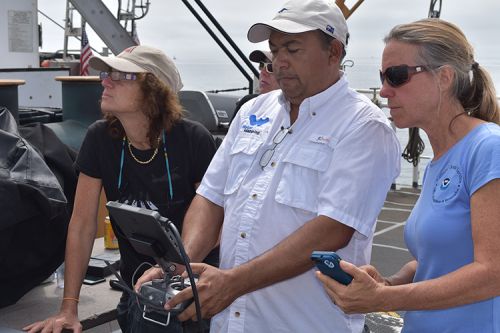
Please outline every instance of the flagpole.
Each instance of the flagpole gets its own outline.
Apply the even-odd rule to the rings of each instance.
[[[80,63],[80,76],[85,76],[89,75],[89,61],[93,54],[89,44],[88,36],[87,36],[85,27],[86,23],[86,22],[82,17],[81,38]]]

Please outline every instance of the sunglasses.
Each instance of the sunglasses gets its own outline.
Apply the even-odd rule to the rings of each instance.
[[[398,66],[394,66],[386,68],[384,72],[380,71],[380,78],[382,85],[386,79],[389,85],[393,87],[399,87],[405,84],[410,81],[411,77],[416,74],[424,72],[430,69],[426,66],[421,65],[417,66],[400,65]]]
[[[137,75],[134,73],[127,73],[115,71],[111,72],[106,72],[102,71],[99,75],[100,79],[103,80],[107,78],[109,78],[113,81],[129,80],[133,80],[132,81],[137,79]]]
[[[272,72],[273,74],[273,68],[272,63],[268,63],[260,62],[259,65],[259,70],[262,70],[264,67],[266,71],[271,74]]]

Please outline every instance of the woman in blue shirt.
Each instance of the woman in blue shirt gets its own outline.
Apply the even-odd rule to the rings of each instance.
[[[355,278],[347,287],[319,273],[319,277],[333,301],[347,313],[406,310],[403,332],[500,332],[500,141],[499,110],[494,87],[488,74],[474,59],[472,47],[458,27],[443,20],[426,19],[412,23],[396,26],[384,40],[386,44],[382,61],[381,79],[383,86],[380,94],[388,99],[391,115],[397,127],[420,127],[427,133],[435,156],[425,171],[421,195],[405,226],[405,241],[415,260],[408,263],[392,277],[382,277],[373,266],[358,267],[343,261],[341,267]]]

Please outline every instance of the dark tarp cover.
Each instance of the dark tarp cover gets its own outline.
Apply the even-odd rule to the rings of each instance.
[[[67,228],[71,214],[77,177],[73,167],[76,153],[63,144],[51,130],[41,124],[18,128],[14,119],[7,109],[0,107],[0,308],[15,303],[26,293],[49,277],[64,260],[64,254]]]

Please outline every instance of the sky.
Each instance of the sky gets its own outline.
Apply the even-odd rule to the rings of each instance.
[[[178,64],[231,64],[229,60],[180,0],[151,0],[150,11],[143,19],[137,21],[139,38],[142,44],[158,47],[175,59]],[[379,64],[383,47],[382,39],[394,25],[414,21],[428,16],[430,0],[365,0],[347,21],[351,36],[346,57],[353,60],[356,67],[366,63]],[[498,91],[500,90],[500,0],[442,0],[441,18],[457,24],[465,33],[475,50],[477,62],[485,66],[492,75]],[[267,0],[201,0],[246,55],[255,49],[267,49],[267,43],[251,44],[246,38],[247,31],[253,23],[270,20],[283,5],[285,1]],[[63,48],[63,30],[39,14],[39,21],[43,28],[43,51],[54,51]],[[65,16],[65,0],[38,0],[38,9],[63,26]],[[104,45],[90,29],[88,33],[91,46],[100,51]],[[103,0],[112,13],[116,12],[117,0]],[[79,49],[79,42],[73,38],[69,44],[69,49]],[[349,7],[356,1],[345,1]],[[193,6],[198,9],[194,1],[190,0]]]

